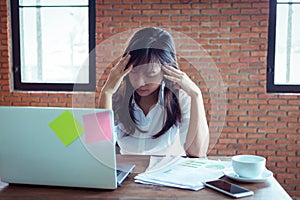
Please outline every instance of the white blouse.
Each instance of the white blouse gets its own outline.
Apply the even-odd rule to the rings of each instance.
[[[164,84],[162,84],[157,104],[153,107],[151,109],[146,116],[144,114],[141,108],[137,104],[133,99],[134,109],[134,115],[138,121],[138,126],[140,130],[136,129],[134,133],[128,136],[124,136],[124,129],[122,124],[116,124],[114,128],[116,139],[120,149],[120,154],[145,155],[184,155],[185,153],[183,146],[185,142],[189,124],[190,116],[190,98],[183,90],[179,90],[179,103],[181,108],[182,116],[182,121],[178,126],[174,125],[164,134],[157,138],[153,140],[152,136],[159,132],[162,128],[164,124],[166,116],[166,112],[164,108],[164,98],[163,96]]]

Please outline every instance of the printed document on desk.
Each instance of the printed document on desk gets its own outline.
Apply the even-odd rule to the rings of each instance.
[[[147,169],[144,173],[138,174],[135,178],[135,182],[140,183],[182,188],[183,189],[198,190],[204,188],[203,182],[217,179],[223,176],[223,171],[227,169],[231,168],[231,161],[224,161],[212,160],[200,158],[194,158],[172,157],[158,157],[152,156],[150,159],[149,165]]]

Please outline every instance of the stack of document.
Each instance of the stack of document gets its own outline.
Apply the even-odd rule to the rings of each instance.
[[[174,187],[193,190],[198,190],[204,188],[203,182],[214,180],[218,179],[224,175],[223,171],[228,169],[232,167],[230,161],[221,161],[205,159],[197,158],[170,157],[156,157],[152,156],[148,167],[144,173],[141,173],[135,176],[135,182],[139,183],[156,185]]]

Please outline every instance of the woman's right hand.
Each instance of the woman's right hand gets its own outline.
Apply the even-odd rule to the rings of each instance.
[[[117,91],[120,86],[123,79],[132,69],[133,67],[132,65],[130,66],[125,70],[125,68],[128,63],[130,58],[130,54],[129,53],[125,55],[127,56],[122,57],[118,63],[112,68],[104,86],[103,87],[102,92],[108,93],[112,95],[113,94]]]

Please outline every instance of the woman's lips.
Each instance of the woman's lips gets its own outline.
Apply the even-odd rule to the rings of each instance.
[[[136,92],[141,93],[147,92],[149,90],[140,88],[136,90]]]

